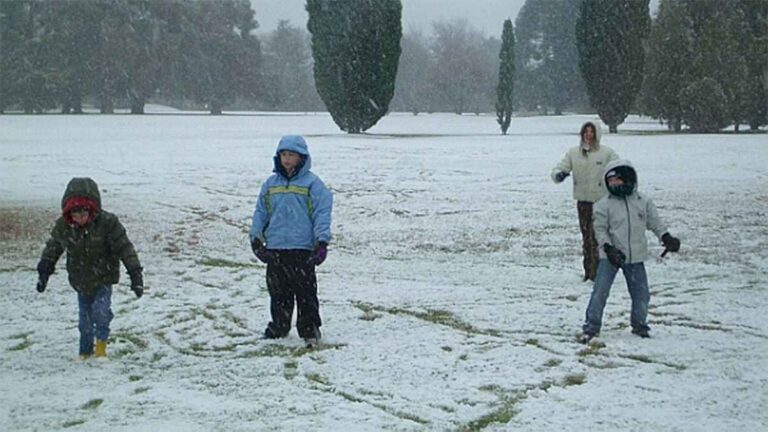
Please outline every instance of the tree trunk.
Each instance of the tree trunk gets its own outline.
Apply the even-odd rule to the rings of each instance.
[[[617,133],[617,126],[616,124],[613,124],[609,125],[609,133]]]
[[[103,114],[114,114],[114,103],[111,97],[106,95],[102,94],[100,101],[100,112]]]
[[[131,97],[131,114],[143,114],[145,113],[144,108],[144,104],[145,106],[144,100],[137,97]]]

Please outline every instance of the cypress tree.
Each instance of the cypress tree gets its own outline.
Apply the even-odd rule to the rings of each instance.
[[[643,42],[650,29],[649,0],[583,0],[576,25],[577,45],[579,56],[579,68],[586,84],[591,103],[600,117],[608,126],[611,133],[617,132],[617,126],[622,123],[630,111],[642,84],[644,61],[644,51]]]
[[[497,95],[496,109],[497,121],[501,128],[502,134],[506,135],[508,129],[511,121],[511,116],[513,109],[513,97],[515,66],[514,67],[515,57],[514,52],[515,46],[515,42],[513,26],[511,20],[504,20],[502,36],[502,44],[499,55],[500,64],[499,69],[499,79],[496,91]]]
[[[681,130],[683,109],[680,99],[680,92],[691,83],[694,64],[694,55],[690,33],[691,23],[685,4],[675,0],[671,1],[661,0],[657,17],[653,24],[651,32],[648,56],[648,65],[644,85],[645,91],[644,98],[644,111],[650,115],[668,122],[670,128],[678,132]]]
[[[760,126],[768,124],[768,90],[766,82],[768,78],[768,0],[741,0],[740,4],[748,24],[749,31],[742,50],[746,58],[748,70],[748,90],[746,94],[746,119],[752,130],[756,131]]]
[[[307,0],[306,7],[309,17],[307,26],[312,36],[312,52],[314,60],[314,73],[316,88],[332,117],[341,130],[351,133],[359,133],[371,127],[386,114],[394,92],[398,62],[401,51],[400,40],[402,35],[401,14],[402,6],[400,0]]]

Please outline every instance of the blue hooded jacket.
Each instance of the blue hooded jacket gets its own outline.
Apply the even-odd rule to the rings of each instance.
[[[311,172],[311,158],[304,138],[297,135],[288,135],[281,138],[275,153],[273,174],[262,184],[249,232],[251,241],[258,237],[270,249],[284,250],[289,249],[299,249],[312,250],[318,242],[330,242],[331,230],[332,194],[319,177]],[[289,178],[281,165],[279,153],[285,150],[292,151],[303,156],[303,162],[294,175]]]

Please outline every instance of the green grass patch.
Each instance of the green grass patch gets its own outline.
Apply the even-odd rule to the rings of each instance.
[[[70,420],[63,423],[62,426],[64,428],[69,428],[81,425],[87,422],[85,421],[87,420],[78,419],[80,420]]]
[[[256,267],[250,262],[246,263],[233,261],[219,258],[205,257],[195,262],[197,264],[210,267],[231,268],[235,268],[239,269],[246,268],[252,268]]]
[[[135,389],[133,393],[136,394],[140,394],[145,393],[151,389],[152,388],[147,386],[143,386]]]
[[[468,333],[494,336],[498,337],[501,336],[501,332],[494,330],[479,329],[457,318],[453,313],[444,310],[428,309],[424,312],[420,312],[397,308],[390,308],[383,311],[396,315],[407,315],[436,324],[445,326]]]
[[[143,378],[142,376],[134,375],[130,375],[128,379],[130,383],[131,382],[134,382],[142,380]]]
[[[585,357],[599,354],[599,351],[606,346],[604,343],[597,341],[592,341],[584,348],[576,354],[581,357]]]
[[[570,374],[566,376],[563,380],[563,386],[565,387],[584,384],[586,381],[586,375],[582,373],[578,373],[574,374]]]
[[[20,351],[24,350],[30,347],[30,346],[34,344],[29,340],[24,340],[18,344],[7,349],[7,351],[11,352]]]
[[[544,366],[549,367],[556,367],[562,364],[562,360],[558,359],[551,359],[544,363]]]
[[[320,375],[316,373],[309,373],[305,375],[308,381],[309,381],[327,386],[331,385],[330,384],[330,383],[327,379]]]
[[[103,403],[103,399],[92,399],[81,406],[81,409],[85,409],[90,410],[96,409],[102,405]]]
[[[20,333],[7,337],[7,339],[25,339],[29,336],[33,334],[33,332],[23,332],[25,333]]]
[[[122,343],[127,342],[132,344],[139,348],[144,349],[148,348],[148,343],[134,334],[126,332],[119,332],[113,333],[110,337],[111,341],[115,343]]]

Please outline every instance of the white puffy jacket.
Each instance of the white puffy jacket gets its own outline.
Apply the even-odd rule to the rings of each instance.
[[[556,176],[559,172],[573,173],[573,198],[578,201],[596,202],[607,193],[603,178],[605,168],[609,162],[618,159],[617,154],[609,147],[600,145],[601,130],[598,122],[588,122],[595,126],[595,142],[592,148],[588,151],[583,150],[581,145],[570,148],[551,172],[552,180],[558,183]]]
[[[648,245],[645,230],[651,230],[660,239],[663,234],[667,232],[667,228],[658,215],[655,205],[651,199],[637,191],[637,183],[633,193],[626,197],[619,197],[609,193],[595,204],[593,208],[593,222],[596,239],[599,246],[600,259],[607,257],[603,249],[605,243],[610,244],[622,251],[626,256],[626,263],[637,263],[645,261],[648,255]],[[627,166],[634,169],[629,161],[623,160],[618,160],[611,163],[606,167],[605,172],[620,166]]]

